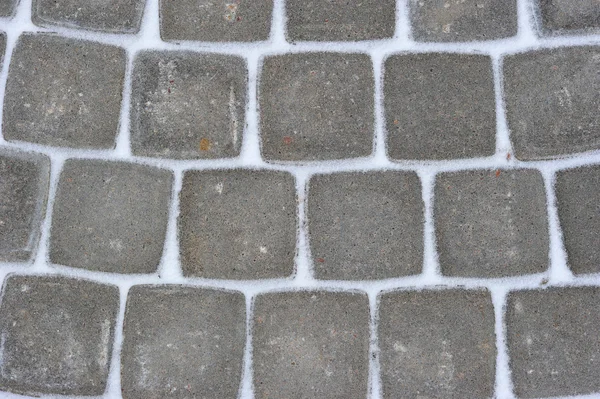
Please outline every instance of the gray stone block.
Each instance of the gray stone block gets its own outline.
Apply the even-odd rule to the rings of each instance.
[[[240,387],[246,334],[245,297],[242,293],[192,287],[163,285],[159,286],[135,286],[129,291],[124,326],[124,339],[121,358],[121,384],[124,399],[203,398],[236,398]]]
[[[88,281],[55,276],[24,276],[10,275],[4,283],[0,316],[2,368],[0,375],[0,390],[35,396],[53,394],[95,396],[104,394],[106,386],[112,352],[112,345],[119,304],[119,291],[117,287]]]
[[[436,181],[434,206],[436,237],[442,274],[450,276],[471,277],[499,277],[542,272],[547,269],[549,245],[546,196],[542,177],[538,171],[530,169],[518,169],[514,170],[475,170],[440,174]]]
[[[387,133],[387,152],[392,159],[432,159],[436,160],[490,156],[495,153],[496,136],[495,99],[492,66],[489,56],[469,54],[427,53],[423,54],[398,54],[387,59],[385,63],[384,102]]]
[[[387,172],[361,172],[339,173],[314,176],[309,182],[307,213],[311,252],[315,277],[320,279],[349,280],[377,279],[390,278],[421,273],[423,258],[423,233],[424,209],[419,178],[414,172]]]
[[[1,148],[0,153],[0,261],[27,261],[32,258],[37,248],[41,230],[41,225],[45,216],[49,185],[50,167],[50,159],[44,155]]]
[[[201,54],[190,52],[166,52],[146,51],[137,56],[134,63],[131,116],[131,140],[133,153],[137,155],[173,158],[216,158],[231,157],[239,155],[245,123],[245,109],[247,93],[247,71],[245,61],[240,57],[211,54]]]
[[[274,56],[265,58],[261,75],[259,95],[261,127],[261,141],[263,158],[273,161],[309,161],[362,157],[372,154],[374,135],[374,80],[371,59],[364,54],[322,53],[303,53]]]
[[[569,267],[576,274],[600,272],[600,249],[598,245],[600,241],[600,165],[558,171],[555,186],[558,212],[568,258]]]
[[[413,37],[418,41],[453,42],[464,42],[500,39],[516,35],[518,26],[517,19],[517,0],[445,0],[441,1],[421,0],[410,0],[412,29]]]
[[[25,34],[19,37],[10,65],[4,108],[3,129],[4,137],[10,141],[24,141],[47,145],[81,148],[113,148],[118,128],[126,59],[124,49],[92,42],[55,36],[51,34]]]
[[[538,17],[541,21],[542,33],[550,35],[567,33],[570,34],[599,33],[600,29],[600,5],[597,0],[580,0],[576,1],[568,0],[536,0]]]
[[[15,14],[16,10],[16,7],[18,3],[18,0],[0,0],[0,17],[11,17]]]
[[[33,0],[32,11],[32,20],[34,24],[44,27],[60,27],[117,33],[135,33],[139,31],[145,2],[140,0],[87,1],[83,0]]]
[[[286,0],[287,22],[287,36],[290,41],[341,41],[374,40],[394,37],[396,0],[368,0],[357,2]]]
[[[600,46],[583,46],[546,49],[507,56],[504,61],[504,86],[507,117],[516,157],[521,160],[531,160],[551,158],[592,150],[600,149],[600,114],[597,107],[600,102]]]
[[[162,255],[168,219],[173,177],[170,171],[130,163],[95,160],[67,160],[61,174],[54,206],[50,242],[50,259],[52,263],[91,270],[118,273],[155,273]]]
[[[4,63],[6,47],[6,33],[2,31],[0,31],[0,57],[1,63],[0,61],[0,66]]]
[[[256,279],[288,277],[293,273],[297,230],[297,207],[294,177],[286,172],[236,169],[238,170],[217,170],[189,171],[184,174],[180,200],[179,233],[181,261],[184,275],[208,278],[233,279]]]
[[[253,344],[253,378],[256,399],[279,398],[332,398],[363,399],[367,396],[369,367],[369,306],[366,294],[349,292],[300,291],[264,294],[256,297],[254,305]]]
[[[572,287],[570,288],[551,288],[543,290],[517,291],[509,294],[506,315],[507,341],[514,392],[519,398],[557,397],[595,393],[600,392],[600,368],[597,363],[600,356],[600,344],[597,333],[600,329],[600,289],[596,287]]]
[[[379,321],[378,330],[383,398],[491,398],[494,393],[496,351],[495,322],[494,311],[490,294],[484,290],[470,290],[454,289],[429,291],[395,291],[382,294],[379,298]]]
[[[166,0],[160,0],[160,27],[162,39],[168,41],[180,41],[185,40],[223,42],[240,42],[263,41],[268,39],[271,27],[273,0],[234,1],[192,0],[182,0],[178,1]]]

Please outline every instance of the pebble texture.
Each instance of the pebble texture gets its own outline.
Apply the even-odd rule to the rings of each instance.
[[[596,0],[580,0],[576,1],[568,0],[537,0],[538,13],[541,20],[542,32],[549,35],[560,34],[589,33],[596,33],[600,32],[600,3]]]
[[[18,1],[19,0],[0,0],[0,17],[10,17],[14,15]]]

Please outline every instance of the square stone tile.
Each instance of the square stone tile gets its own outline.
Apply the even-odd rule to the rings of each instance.
[[[560,171],[557,174],[555,188],[557,202],[558,214],[568,257],[568,265],[575,274],[600,273],[600,165],[593,166],[584,167]]]
[[[247,72],[245,60],[240,57],[212,54],[202,54],[191,52],[170,52],[144,51],[137,56],[134,63],[131,115],[131,141],[133,153],[137,155],[184,159],[189,158],[217,158],[239,156],[245,124],[245,111],[247,92]]]
[[[382,294],[379,298],[379,322],[378,329],[382,388],[383,398],[491,398],[494,394],[496,353],[495,318],[490,293],[484,290],[473,290],[453,289],[429,291],[395,291]]]
[[[516,35],[518,26],[517,17],[517,0],[511,0],[441,0],[437,1],[427,0],[409,0],[413,37],[418,41],[451,42],[461,42],[480,41],[498,39],[509,37]]]
[[[190,277],[230,279],[256,279],[289,277],[293,272],[297,231],[297,202],[294,177],[286,172],[243,169],[228,170],[213,170],[189,171],[184,174],[180,200],[180,213],[178,222],[181,260],[184,275]]]
[[[119,307],[119,291],[116,286],[99,284],[94,282],[55,276],[24,276],[10,275],[4,283],[0,311],[0,326],[2,341],[0,352],[2,360],[2,371],[0,375],[0,390],[32,396],[55,394],[94,396],[104,394],[110,365],[115,325]]]
[[[156,271],[162,255],[167,225],[173,178],[171,171],[130,163],[95,160],[67,160],[60,177],[53,211],[50,244],[50,262],[57,264],[97,271],[120,273],[151,273]]]
[[[48,194],[50,171],[50,159],[45,155],[2,148],[0,152],[0,261],[28,261],[33,257],[37,249],[41,230],[41,225],[45,217]]]
[[[10,141],[23,141],[46,145],[67,147],[108,149],[113,147],[118,128],[126,60],[125,49],[92,42],[61,37],[50,34],[36,34],[26,33],[19,38],[11,60],[4,104],[3,131],[5,138]]]
[[[139,31],[145,2],[141,0],[122,0],[100,1],[72,0],[33,0],[32,11],[32,20],[34,24],[44,27],[60,27],[117,33],[135,33]]]
[[[597,108],[600,101],[600,46],[583,46],[546,49],[512,55],[504,58],[504,90],[508,123],[516,157],[521,160],[531,160],[553,158],[586,151],[600,149],[600,113]]]
[[[164,285],[154,286],[133,286],[129,292],[124,323],[124,339],[121,358],[121,379],[123,398],[130,399],[197,398],[236,398],[240,387],[246,334],[245,299],[243,293],[176,285]]]
[[[449,276],[470,277],[499,277],[544,272],[548,266],[549,239],[548,235],[547,206],[544,183],[540,173],[532,169],[511,169],[509,170],[477,170],[443,173],[437,177],[435,188],[434,211],[437,244],[442,274]]]
[[[16,7],[18,3],[18,0],[0,0],[0,17],[11,17],[15,14],[16,10]]]
[[[422,269],[424,208],[420,180],[415,172],[405,172],[387,171],[383,172],[358,172],[338,173],[314,176],[309,183],[307,212],[310,247],[315,277],[320,279],[349,280],[377,279],[390,278],[420,273]]]
[[[160,0],[160,29],[162,39],[168,41],[179,41],[186,40],[220,42],[240,42],[263,41],[268,39],[271,27],[273,0],[254,0],[250,1],[232,0],[181,0],[177,1],[167,0]]]
[[[372,153],[374,134],[374,80],[371,59],[364,54],[320,53],[303,53],[267,57],[264,61],[260,82],[259,92],[261,140],[262,154],[265,159],[272,161],[309,161],[364,157]]]
[[[541,21],[542,33],[551,35],[567,33],[571,34],[600,33],[600,5],[597,0],[580,0],[576,1],[570,0],[536,0],[538,16]]]
[[[597,335],[600,330],[600,289],[596,287],[573,287],[571,288],[551,288],[543,290],[517,291],[509,294],[506,315],[507,342],[511,373],[515,394],[521,398],[557,397],[595,393],[600,392],[600,368],[597,363],[600,356],[600,342]]]
[[[489,56],[469,54],[426,53],[422,54],[396,54],[385,61],[384,102],[387,133],[387,152],[392,159],[429,159],[438,160],[490,156],[495,153],[496,137],[495,98],[492,65]]]
[[[253,364],[255,397],[259,399],[290,398],[332,398],[363,399],[367,396],[369,367],[369,302],[366,294],[355,292],[300,291],[264,294],[256,297],[254,305],[253,340]]]
[[[287,22],[287,35],[290,41],[344,41],[373,40],[393,37],[395,29],[395,0],[366,0],[358,2],[286,0]]]

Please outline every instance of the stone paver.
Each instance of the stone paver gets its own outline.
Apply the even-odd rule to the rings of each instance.
[[[598,0],[580,0],[576,1],[568,0],[536,0],[538,11],[541,21],[542,32],[545,34],[558,34],[567,33],[571,34],[578,33],[598,33],[600,30],[600,5]]]
[[[440,267],[443,275],[467,277],[499,277],[532,273],[540,273],[547,269],[549,245],[546,196],[542,176],[537,170],[518,169],[516,170],[478,170],[444,173],[438,176],[435,187],[434,215]]]
[[[50,159],[44,155],[8,149],[0,147],[0,261],[29,261],[33,256],[37,248],[40,234],[41,225],[45,215],[48,193],[50,169]]]
[[[418,41],[451,42],[463,42],[499,39],[514,36],[517,32],[517,0],[442,0],[438,1],[420,0],[409,0],[413,37]]]
[[[506,57],[504,61],[504,83],[507,117],[516,158],[523,160],[547,159],[600,148],[600,113],[597,108],[600,101],[600,47],[582,46],[540,50],[518,54]]]
[[[123,399],[200,398],[236,398],[240,386],[246,334],[245,298],[242,293],[182,286],[146,286],[133,286],[129,292],[125,317],[124,338],[121,361],[121,375]]]
[[[2,371],[0,375],[0,390],[37,396],[42,394],[81,395],[90,396],[103,394],[106,387],[110,363],[115,324],[119,306],[119,292],[116,286],[104,285],[88,281],[55,276],[19,276],[13,275],[8,277],[4,284],[0,309],[0,324],[2,343],[0,350],[2,361]]]
[[[82,148],[113,148],[118,126],[126,59],[124,49],[92,42],[55,36],[51,34],[24,34],[19,39],[11,61],[4,105],[3,130],[5,139],[31,142],[46,145]]]
[[[423,233],[424,209],[419,178],[415,172],[389,172],[347,173],[338,173],[326,175],[317,175],[310,180],[307,210],[311,252],[315,277],[321,279],[349,280],[392,278],[421,272],[423,259]]]
[[[124,273],[151,273],[156,270],[161,258],[166,231],[173,178],[172,173],[166,170],[131,163],[94,160],[68,160],[63,167],[54,204],[50,242],[50,262],[57,264],[97,271]]]
[[[196,0],[160,0],[160,29],[162,39],[168,41],[181,41],[186,40],[220,42],[238,42],[263,41],[268,39],[271,27],[273,0],[231,1]]]
[[[237,279],[254,279],[287,277],[293,274],[297,224],[295,182],[293,176],[286,172],[235,169],[231,170],[217,170],[189,171],[184,174],[180,200],[179,233],[181,260],[184,275],[208,278]]]
[[[384,99],[388,153],[392,159],[450,159],[489,156],[494,154],[496,141],[495,99],[492,66],[489,56],[465,54],[435,53],[401,54],[392,56],[385,61]]]
[[[139,31],[140,25],[145,4],[143,0],[122,0],[100,1],[72,0],[33,0],[32,11],[32,20],[36,25],[46,27],[62,27],[118,33],[134,33]]]
[[[369,307],[366,293],[309,291],[310,292],[285,292],[260,295],[256,298],[253,328],[253,360],[255,397],[259,399],[276,398],[332,398],[363,399],[367,396],[369,363]]]
[[[558,171],[555,186],[559,219],[563,234],[570,269],[577,274],[586,273],[600,273],[600,165]]]
[[[0,17],[9,17],[13,16],[16,10],[16,7],[18,3],[18,0],[0,0]]]
[[[600,330],[600,289],[596,287],[575,287],[571,288],[549,288],[544,290],[520,291],[509,293],[506,318],[508,352],[515,394],[521,398],[559,397],[581,394],[596,393],[600,391],[600,368],[597,363],[600,358],[600,342],[597,335]]]
[[[4,62],[6,46],[6,33],[2,31],[0,31],[0,59],[2,60],[2,64]],[[1,62],[0,64],[1,66]]]
[[[433,291],[398,291],[382,294],[379,299],[379,333],[380,361],[383,398],[477,398],[492,397],[494,392],[496,352],[494,325],[494,311],[490,294],[484,290],[456,290]]]
[[[239,155],[245,123],[245,108],[247,92],[247,74],[245,61],[239,57],[188,52],[165,52],[147,51],[137,56],[133,76],[131,119],[131,139],[133,152],[138,155],[172,158],[219,158]]]
[[[364,54],[320,53],[304,53],[268,57],[264,61],[261,77],[259,94],[262,154],[265,159],[272,161],[310,161],[360,157],[371,155],[374,136],[374,80],[371,60]]]
[[[390,38],[394,35],[395,25],[395,0],[366,0],[358,2],[327,1],[286,0],[287,22],[287,36],[290,41],[345,41],[372,40]]]

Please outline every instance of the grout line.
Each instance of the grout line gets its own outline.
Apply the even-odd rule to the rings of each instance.
[[[123,83],[121,105],[121,109],[119,121],[119,130],[115,140],[115,156],[126,159],[131,156],[130,131],[130,114],[132,90],[133,68],[133,62],[135,55],[133,50],[126,50],[126,60],[125,75]]]
[[[160,278],[164,283],[171,282],[181,283],[183,279],[183,275],[180,262],[179,252],[178,229],[178,218],[180,210],[179,206],[179,196],[182,186],[183,173],[179,170],[175,170],[174,175],[172,193],[169,211],[169,215],[163,253],[162,259],[158,270],[158,274]]]
[[[396,0],[395,20],[396,22],[394,37],[399,43],[407,43],[411,41],[412,37],[410,17],[410,6],[409,2],[412,0]]]
[[[497,352],[496,363],[495,398],[498,399],[514,399],[513,389],[510,369],[509,364],[508,350],[506,340],[505,312],[508,289],[501,287],[491,288],[491,295],[494,308],[495,320],[496,348]]]
[[[534,16],[534,7],[530,0],[517,0],[518,31],[518,36],[523,39],[526,39],[530,41],[538,41],[538,36],[536,30]]]
[[[384,68],[384,63],[385,53],[381,51],[372,51],[371,56],[373,69],[374,85],[374,131],[375,133],[373,141],[373,163],[380,165],[386,165],[388,162],[386,151],[386,131],[384,111],[384,95],[383,90]]]
[[[369,361],[369,395],[370,399],[380,399],[382,396],[380,369],[380,354],[378,336],[378,323],[379,319],[378,314],[378,296],[379,292],[376,290],[372,290],[368,292],[370,315],[370,338]]]
[[[111,361],[105,394],[106,397],[111,398],[121,398],[121,353],[123,342],[124,334],[123,330],[127,297],[131,284],[121,282],[118,284],[120,300],[119,305],[119,310],[115,326],[112,350]]]
[[[303,286],[310,285],[314,277],[314,272],[312,266],[312,258],[310,252],[308,226],[308,220],[306,207],[308,200],[308,184],[310,179],[310,175],[302,172],[295,173],[296,183],[296,192],[298,205],[297,210],[298,223],[297,236],[297,251],[295,259],[296,270],[295,271],[294,282],[298,285]]]
[[[264,164],[261,155],[260,148],[259,123],[260,116],[259,115],[258,93],[259,89],[258,84],[260,70],[262,66],[262,60],[255,54],[250,54],[246,57],[247,63],[248,79],[246,99],[247,98],[245,125],[243,132],[243,139],[239,158],[245,165],[252,166],[260,166]]]
[[[246,307],[246,339],[243,362],[243,368],[238,397],[240,399],[254,399],[253,378],[253,372],[252,359],[253,351],[252,343],[253,311],[254,296],[250,293],[245,293]]]
[[[503,60],[501,56],[496,55],[491,57],[495,98],[496,112],[496,154],[499,160],[504,160],[508,162],[512,159],[514,159],[513,147],[510,139],[510,131],[508,125],[506,113],[506,108],[504,99],[503,80]]]
[[[285,0],[273,0],[272,22],[271,26],[270,39],[272,43],[276,46],[282,46],[286,47],[288,44],[286,38],[286,25],[287,19],[285,5]]]
[[[423,170],[419,173],[422,189],[422,194],[424,206],[424,242],[423,265],[423,277],[433,282],[438,281],[442,278],[437,252],[434,221],[434,195],[435,181],[436,177],[434,172]]]

